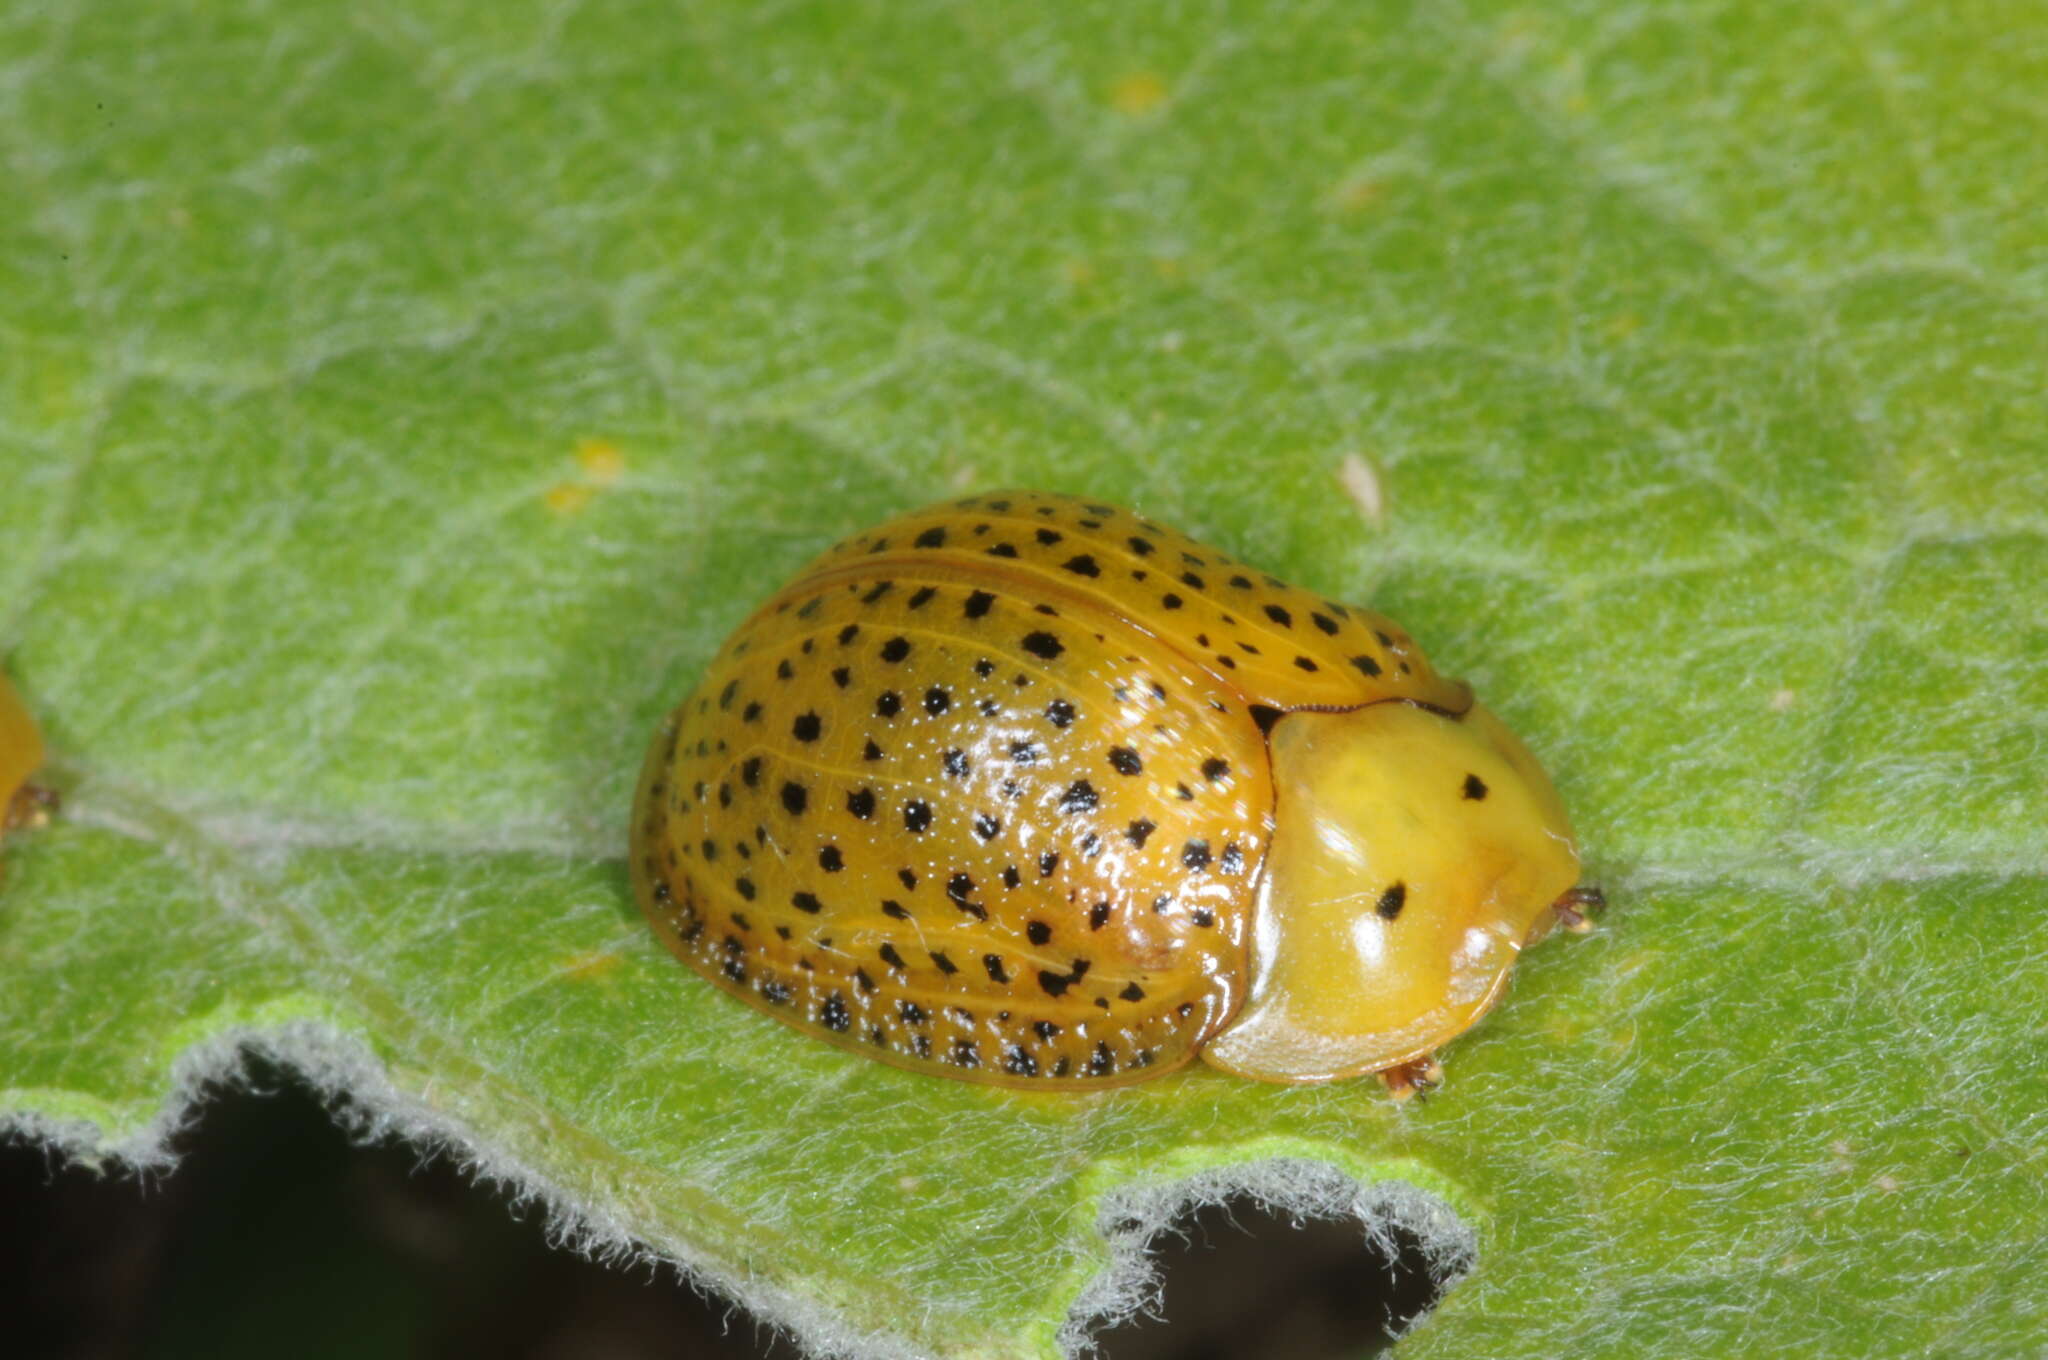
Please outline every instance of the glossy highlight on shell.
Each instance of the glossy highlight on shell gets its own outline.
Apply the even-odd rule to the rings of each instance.
[[[1297,589],[1126,509],[1052,494],[1010,492],[968,498],[908,514],[829,549],[742,624],[655,736],[644,767],[632,824],[632,870],[640,904],[666,945],[706,979],[799,1029],[901,1066],[1004,1085],[1097,1087],[1150,1077],[1188,1062],[1244,1011],[1263,976],[1252,953],[1290,790],[1276,786],[1271,740],[1297,714],[1349,714],[1391,704],[1454,723],[1475,706],[1465,685],[1439,677],[1405,633],[1386,618]],[[1256,1053],[1233,1069],[1274,1080],[1319,1080],[1345,1072],[1264,1071]],[[1297,1023],[1267,996],[1267,1029]]]

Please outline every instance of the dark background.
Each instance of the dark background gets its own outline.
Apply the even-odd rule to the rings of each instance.
[[[215,1092],[176,1143],[182,1161],[172,1175],[94,1174],[21,1142],[0,1147],[0,1318],[25,1355],[55,1357],[195,1356],[490,1356],[556,1358],[747,1357],[794,1360],[801,1352],[721,1302],[703,1298],[666,1269],[608,1266],[549,1246],[540,1213],[511,1207],[505,1195],[406,1145],[353,1145],[308,1089],[281,1070],[257,1065],[248,1084]],[[1100,1334],[1106,1360],[1234,1360],[1252,1357],[1326,1360],[1370,1354],[1386,1345],[1388,1327],[1426,1310],[1435,1294],[1411,1241],[1394,1262],[1363,1242],[1355,1224],[1287,1221],[1240,1202],[1201,1211],[1155,1245],[1166,1265],[1165,1321],[1147,1320]]]

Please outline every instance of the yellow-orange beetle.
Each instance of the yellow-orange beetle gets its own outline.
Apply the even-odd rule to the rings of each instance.
[[[0,835],[16,827],[39,824],[56,801],[53,793],[27,782],[44,761],[44,750],[40,732],[22,700],[4,673],[0,673]]]
[[[1156,1076],[1194,1057],[1257,1080],[1308,1083],[1375,1071],[1404,1091],[1432,1072],[1431,1055],[1496,1002],[1519,950],[1591,902],[1561,800],[1522,743],[1384,617],[1298,590],[1127,510],[1064,496],[1006,491],[919,510],[836,545],[754,613],[659,730],[644,765],[632,823],[631,868],[640,905],[670,950],[718,985],[801,1030],[908,1068],[1011,1086],[1094,1088]]]

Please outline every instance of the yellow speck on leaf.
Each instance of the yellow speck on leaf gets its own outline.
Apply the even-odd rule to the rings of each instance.
[[[575,447],[575,457],[585,476],[597,486],[608,486],[618,481],[625,469],[625,458],[619,447],[610,440],[596,437],[586,437],[579,440]]]
[[[619,955],[610,951],[598,950],[569,956],[561,965],[562,976],[568,980],[583,982],[600,980],[617,971],[622,961]]]
[[[1797,692],[1790,689],[1780,689],[1773,693],[1769,701],[1769,707],[1771,711],[1780,713],[1788,711],[1797,704]]]
[[[1348,215],[1362,212],[1374,206],[1383,198],[1385,191],[1381,181],[1365,176],[1352,176],[1342,181],[1329,192],[1327,200],[1331,209],[1338,213]]]
[[[544,494],[544,503],[551,512],[566,516],[578,513],[587,507],[594,494],[593,488],[586,484],[563,482],[553,486]]]
[[[1091,261],[1079,258],[1071,258],[1061,263],[1061,275],[1064,282],[1069,288],[1080,289],[1093,282],[1096,277],[1096,269]]]
[[[1110,104],[1117,112],[1130,116],[1139,116],[1152,112],[1165,102],[1169,92],[1165,80],[1156,73],[1147,71],[1129,73],[1117,79],[1110,88]]]
[[[588,507],[597,490],[614,485],[624,474],[626,463],[624,453],[615,442],[601,437],[587,436],[575,441],[574,456],[578,470],[577,480],[558,482],[544,494],[544,501],[549,511],[565,516],[576,514]]]
[[[1641,318],[1632,312],[1620,312],[1609,318],[1602,326],[1602,330],[1607,338],[1616,340],[1627,339],[1641,329]]]

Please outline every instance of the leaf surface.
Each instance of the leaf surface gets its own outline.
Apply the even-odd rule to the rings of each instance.
[[[2017,1353],[2048,1328],[2048,969],[2048,614],[2048,214],[2048,52],[1993,7],[1212,6],[1149,19],[1122,5],[493,6],[5,6],[0,19],[0,448],[0,650],[46,727],[66,814],[9,846],[0,924],[0,1116],[88,1155],[149,1156],[202,1056],[250,1035],[314,1035],[371,1060],[346,1084],[545,1195],[598,1238],[632,1237],[707,1274],[820,1343],[956,1355],[1045,1356],[1105,1253],[1104,1194],[1282,1154],[1422,1186],[1477,1233],[1478,1262],[1402,1352],[1428,1356]],[[1200,1070],[1085,1099],[1009,1093],[908,1075],[806,1042],[688,977],[637,921],[621,857],[642,743],[750,605],[832,539],[927,499],[1013,483],[1119,499],[1314,588],[1385,609],[1519,730],[1555,774],[1615,910],[1594,938],[1534,950],[1500,1010],[1449,1050],[1445,1091],[1397,1108],[1370,1082],[1275,1090]]]

